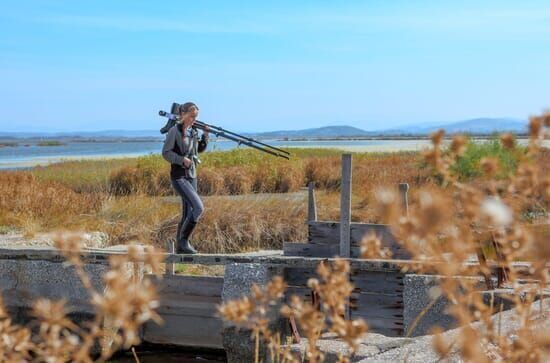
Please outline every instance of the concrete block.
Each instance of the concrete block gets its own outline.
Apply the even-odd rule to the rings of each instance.
[[[225,269],[224,282],[222,293],[222,301],[227,302],[250,294],[250,290],[253,284],[264,285],[269,282],[274,275],[278,274],[278,270],[270,268],[263,264],[233,264],[227,265]],[[229,363],[253,362],[255,355],[255,343],[250,331],[245,329],[240,329],[224,321],[224,328],[222,332],[222,336],[223,346]],[[286,333],[285,326],[285,322],[277,317],[279,308],[274,306],[270,313],[272,323],[270,327],[271,331],[278,331],[284,336]],[[260,344],[260,356],[262,361],[266,361],[261,357],[266,357],[266,348],[264,344]]]
[[[66,264],[35,260],[0,260],[0,289],[6,306],[17,308],[31,308],[38,298],[46,298],[54,300],[65,299],[67,308],[71,311],[77,313],[93,313],[93,309],[90,303],[90,295],[75,272],[75,268]],[[104,287],[102,276],[107,270],[109,266],[97,264],[85,265],[84,270],[88,275],[93,286],[101,292]]]
[[[410,336],[422,336],[430,333],[431,328],[438,326],[446,330],[452,329],[457,327],[457,323],[454,318],[446,312],[448,308],[452,303],[443,296],[436,297],[432,289],[436,288],[443,277],[434,275],[420,275],[410,274],[405,276],[404,281],[404,323],[405,335],[412,328],[417,317],[424,311],[434,298],[437,299],[433,306],[425,312],[411,332]],[[511,299],[513,291],[504,289],[500,289],[489,291],[484,290],[485,283],[482,277],[463,276],[455,278],[466,279],[474,279],[477,283],[478,293],[483,295],[483,300],[485,304],[489,306],[493,300],[494,312],[497,313],[500,309],[501,303],[503,312],[514,307]]]

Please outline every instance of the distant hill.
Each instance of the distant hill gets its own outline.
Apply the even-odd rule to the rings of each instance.
[[[161,137],[159,130],[105,130],[101,131],[85,131],[77,132],[79,131],[69,132],[4,132],[0,131],[0,137],[5,138],[138,138]]]
[[[382,134],[391,135],[400,135],[404,134],[423,135],[430,134],[442,128],[448,134],[460,133],[481,134],[491,134],[497,132],[504,132],[523,133],[527,131],[527,121],[507,118],[478,118],[450,123],[433,124],[422,126],[416,125],[381,131]]]
[[[429,124],[404,126],[399,128],[376,131],[368,131],[350,126],[330,126],[297,130],[287,130],[253,133],[242,133],[247,136],[265,139],[282,139],[287,138],[292,139],[309,138],[313,139],[366,137],[408,135],[415,136],[428,135],[440,129],[444,129],[449,134],[459,133],[482,134],[489,134],[507,131],[517,133],[523,133],[527,131],[527,121],[508,118],[478,118],[450,123],[433,123]],[[28,132],[0,132],[0,138],[6,139],[19,138],[51,138],[88,139],[149,138],[162,139],[163,137],[158,130],[106,130],[91,132],[72,132],[50,133]]]
[[[356,137],[372,136],[374,133],[350,126],[328,126],[324,127],[298,130],[287,130],[267,132],[248,134],[253,137],[264,138],[274,138],[278,139],[283,138],[333,138]]]
[[[450,123],[434,123],[426,125],[414,125],[402,127],[398,129],[391,129],[376,131],[368,131],[354,127],[348,126],[331,126],[299,130],[290,130],[267,132],[251,134],[251,136],[261,138],[289,138],[293,139],[300,138],[334,138],[357,137],[387,136],[408,135],[428,135],[440,129],[444,129],[447,134],[463,133],[476,134],[491,134],[497,132],[504,132],[523,133],[527,131],[527,121],[507,118],[478,118]]]

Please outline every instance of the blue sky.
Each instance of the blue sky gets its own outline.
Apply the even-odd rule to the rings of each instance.
[[[546,1],[231,1],[43,1],[11,1],[3,4],[0,16],[0,131],[60,131],[116,129],[157,129],[162,121],[156,114],[159,109],[168,109],[172,101],[194,100],[201,109],[202,120],[240,131],[291,129],[343,124],[374,130],[405,124],[450,121],[478,117],[525,117],[550,107],[550,4]]]

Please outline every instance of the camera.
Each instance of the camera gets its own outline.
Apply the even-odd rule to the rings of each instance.
[[[174,115],[179,115],[179,110],[181,105],[178,103],[174,102],[171,107],[171,109],[170,113]]]
[[[172,127],[177,123],[176,119],[179,114],[179,112],[180,104],[175,102],[174,102],[171,107],[170,113],[169,115],[165,113],[167,112],[161,111],[159,111],[159,115],[163,116],[168,117],[168,120],[165,126],[164,126],[160,129],[160,133],[162,134],[166,134],[169,130]]]

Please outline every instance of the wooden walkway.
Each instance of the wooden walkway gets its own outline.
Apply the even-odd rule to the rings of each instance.
[[[232,254],[202,254],[190,255],[162,253],[166,263],[212,265],[224,265],[236,263],[258,263],[273,266],[287,267],[316,268],[320,262],[333,262],[338,258],[290,256],[284,256],[282,250],[271,250],[248,253]],[[0,259],[19,260],[38,260],[61,263],[66,261],[64,255],[58,250],[52,247],[15,247],[11,248],[0,248]],[[408,260],[368,260],[356,258],[345,258],[352,268],[373,271],[399,271],[404,267],[419,263]],[[79,253],[83,262],[92,264],[97,263],[108,263],[109,257],[115,255],[126,254],[126,249],[88,249]]]
[[[349,262],[352,269],[358,269],[370,271],[400,271],[409,267],[417,267],[421,265],[435,265],[447,262],[443,261],[424,261],[389,259],[390,260],[378,259],[345,258],[328,257],[284,256],[282,250],[269,250],[256,252],[233,254],[200,254],[190,255],[162,253],[166,263],[213,265],[224,265],[236,263],[258,263],[271,266],[290,267],[315,268],[322,262],[333,262],[337,259],[343,259]],[[52,247],[2,247],[0,251],[0,260],[38,260],[61,263],[66,261],[64,255],[58,250]],[[84,263],[108,263],[109,257],[115,255],[126,254],[125,248],[119,247],[110,249],[86,249],[79,254]],[[521,270],[528,270],[530,264],[526,262],[517,262],[512,265]],[[464,265],[474,267],[479,265],[477,261],[472,261]]]

